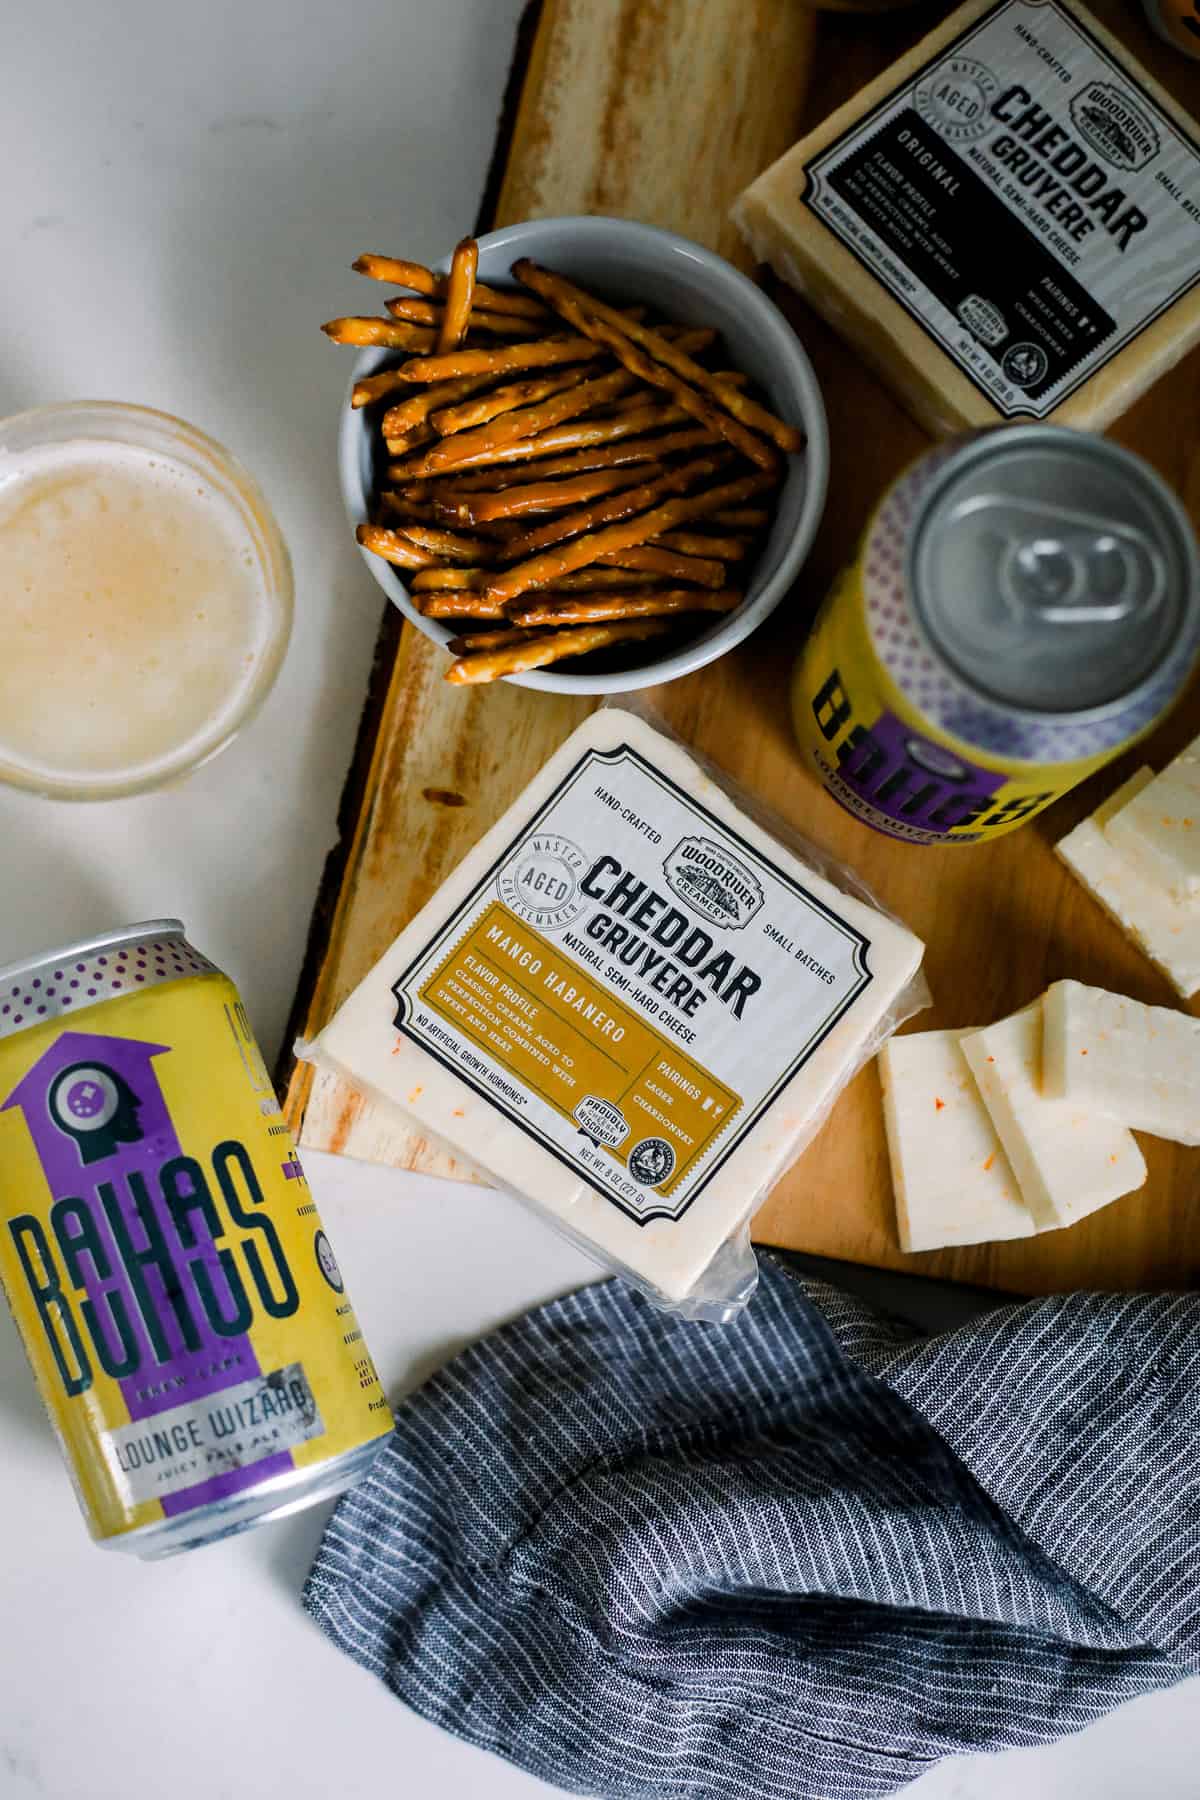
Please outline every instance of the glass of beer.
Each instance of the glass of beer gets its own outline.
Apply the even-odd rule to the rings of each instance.
[[[257,483],[220,444],[178,418],[128,404],[84,401],[51,406],[0,420],[0,780],[45,795],[79,799],[133,794],[174,780],[221,750],[261,705],[282,664],[292,620],[292,574],[287,548]]]

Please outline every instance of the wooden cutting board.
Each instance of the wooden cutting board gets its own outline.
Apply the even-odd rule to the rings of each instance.
[[[934,1006],[914,1028],[982,1024],[1019,1007],[1064,974],[1168,1005],[1174,994],[1057,863],[1050,847],[1141,759],[1160,763],[1200,729],[1200,699],[1194,691],[1151,742],[1060,803],[1045,820],[987,847],[938,850],[903,846],[854,822],[799,767],[785,712],[786,678],[812,613],[888,481],[926,445],[924,434],[799,299],[771,286],[813,359],[829,412],[832,446],[830,498],[822,528],[797,588],[768,624],[735,654],[650,696],[672,727],[867,880],[879,897],[925,939]],[[788,0],[546,0],[526,17],[483,224],[582,211],[631,217],[673,228],[750,267],[727,213],[734,196],[769,162],[933,25],[949,8],[927,6],[884,17],[814,14]],[[462,692],[443,683],[444,656],[389,608],[341,819],[342,840],[326,874],[293,1023],[297,1034],[313,1034],[589,707],[588,702],[499,685]],[[1146,1139],[1147,1186],[1072,1229],[1028,1241],[904,1257],[896,1241],[877,1077],[870,1066],[849,1087],[815,1142],[758,1212],[758,1242],[1034,1293],[1069,1287],[1191,1286],[1200,1274],[1200,1153]],[[343,1084],[288,1062],[286,1113],[303,1146],[467,1178],[471,1172]],[[1200,517],[1200,354],[1192,355],[1110,434],[1151,459]],[[1200,71],[1152,38],[1134,7],[1101,0],[1095,8],[1194,115],[1200,114]],[[447,245],[466,222],[446,220]]]

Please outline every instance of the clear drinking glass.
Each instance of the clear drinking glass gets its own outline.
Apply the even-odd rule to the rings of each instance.
[[[293,621],[293,584],[289,552],[257,482],[220,444],[180,418],[126,403],[81,401],[43,407],[0,421],[0,780],[46,796],[87,799],[133,794],[170,782],[220,752],[256,712],[280,671]]]

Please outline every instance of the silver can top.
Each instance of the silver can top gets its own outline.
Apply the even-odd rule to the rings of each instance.
[[[215,966],[188,943],[181,920],[161,919],[132,925],[0,968],[0,1041],[56,1018],[71,1017],[91,1006],[193,975],[217,972]]]
[[[1194,535],[1181,505],[1161,478],[1140,458],[1097,436],[1056,426],[1008,427],[977,438],[950,457],[924,498],[909,541],[909,582],[919,618],[936,651],[973,690],[999,704],[1038,713],[1077,715],[1117,706],[1145,686],[1188,638],[1200,643],[1200,576]]]

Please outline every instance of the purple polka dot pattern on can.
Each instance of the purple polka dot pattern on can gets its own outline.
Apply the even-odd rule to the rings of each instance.
[[[143,991],[164,983],[215,970],[215,965],[192,948],[180,934],[150,937],[132,946],[99,950],[82,960],[57,962],[53,956],[39,959],[0,988],[7,996],[0,1008],[0,1039],[41,1020],[48,1021],[66,1011],[134,993],[135,986]]]

